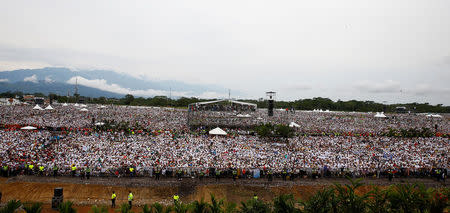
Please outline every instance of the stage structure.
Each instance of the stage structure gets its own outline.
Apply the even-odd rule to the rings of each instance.
[[[215,127],[238,128],[245,128],[252,127],[258,124],[259,120],[255,117],[257,108],[256,104],[233,100],[231,99],[222,99],[224,100],[219,100],[200,102],[189,104],[188,109],[188,116],[187,123],[190,128],[194,128],[203,126],[204,127],[217,128]]]
[[[268,115],[269,117],[273,116],[274,105],[275,95],[276,97],[276,92],[270,91],[268,92],[266,92],[266,96],[268,103]]]

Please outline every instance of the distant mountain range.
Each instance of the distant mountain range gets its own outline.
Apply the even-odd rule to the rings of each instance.
[[[46,94],[53,93],[60,95],[67,95],[68,91],[72,95],[74,92],[75,82],[78,82],[78,93],[83,96],[96,97],[104,96],[105,97],[122,97],[126,94],[130,93],[136,96],[149,97],[157,95],[169,95],[169,87],[172,91],[172,97],[189,96],[201,96],[204,92],[213,93],[224,93],[225,89],[220,87],[208,85],[194,85],[176,81],[155,81],[140,79],[127,75],[111,71],[101,70],[88,70],[74,71],[67,68],[58,68],[51,67],[40,69],[25,69],[0,72],[0,92],[13,91],[21,91],[25,93],[34,93],[38,92]]]

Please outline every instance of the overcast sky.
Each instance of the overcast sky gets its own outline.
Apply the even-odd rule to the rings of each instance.
[[[198,1],[194,0],[184,1],[124,1],[108,0],[44,1],[0,0],[0,70],[10,70],[20,68],[39,68],[47,66],[61,66],[78,69],[107,69],[140,77],[159,80],[175,80],[197,84],[215,84],[241,93],[242,97],[255,98],[263,97],[265,91],[272,90],[278,93],[278,99],[290,100],[320,96],[344,100],[353,99],[392,103],[397,102],[426,102],[450,105],[450,0],[380,0],[366,1],[362,0],[272,1],[254,0]]]

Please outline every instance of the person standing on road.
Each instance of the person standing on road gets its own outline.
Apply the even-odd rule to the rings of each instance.
[[[76,164],[72,164],[71,169],[72,177],[75,177],[76,173],[76,169],[77,169],[75,165]]]
[[[90,177],[91,170],[89,166],[87,166],[85,172],[86,176],[86,180],[87,178],[89,181]]]
[[[39,168],[39,176],[44,176],[44,168],[46,168],[42,165],[40,165]]]
[[[173,196],[174,204],[177,204],[179,201],[179,196],[176,194]]]
[[[132,207],[132,205],[133,197],[134,197],[131,191],[129,191],[128,200],[128,202],[131,210]]]
[[[114,191],[112,193],[111,200],[112,204],[111,207],[114,208],[116,207],[115,203],[116,199],[116,195]]]
[[[58,172],[58,168],[56,164],[53,166],[53,176],[56,177]]]

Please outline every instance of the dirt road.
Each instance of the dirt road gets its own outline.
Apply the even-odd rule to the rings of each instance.
[[[270,183],[263,179],[258,179],[238,180],[235,182],[230,179],[223,179],[217,182],[213,179],[205,179],[201,182],[196,179],[185,178],[181,182],[174,179],[165,179],[158,181],[148,178],[92,178],[89,180],[81,180],[77,178],[63,177],[54,178],[50,177],[40,177],[20,176],[7,179],[5,178],[0,179],[0,190],[3,194],[2,202],[13,199],[18,199],[24,202],[32,201],[36,201],[45,203],[45,211],[49,212],[54,187],[63,187],[64,200],[69,200],[74,202],[78,207],[80,212],[87,212],[91,205],[110,205],[110,196],[113,190],[117,195],[117,204],[126,203],[128,191],[132,191],[135,198],[134,205],[139,206],[155,202],[159,202],[163,204],[172,204],[172,195],[179,194],[183,202],[188,202],[199,199],[203,197],[208,200],[211,193],[220,198],[237,203],[250,198],[256,193],[262,200],[271,200],[276,196],[282,194],[291,193],[297,198],[303,199],[307,198],[313,194],[318,190],[335,183],[339,183],[344,184],[349,182],[345,179],[321,179],[317,180],[307,179],[299,179],[295,181],[288,181],[276,180]],[[443,185],[431,179],[395,179],[392,183],[386,180],[374,179],[365,179],[366,186],[362,187],[360,192],[367,192],[375,185],[386,186],[393,183],[414,182],[421,182],[430,187],[439,187]],[[134,212],[141,212],[140,207]]]

